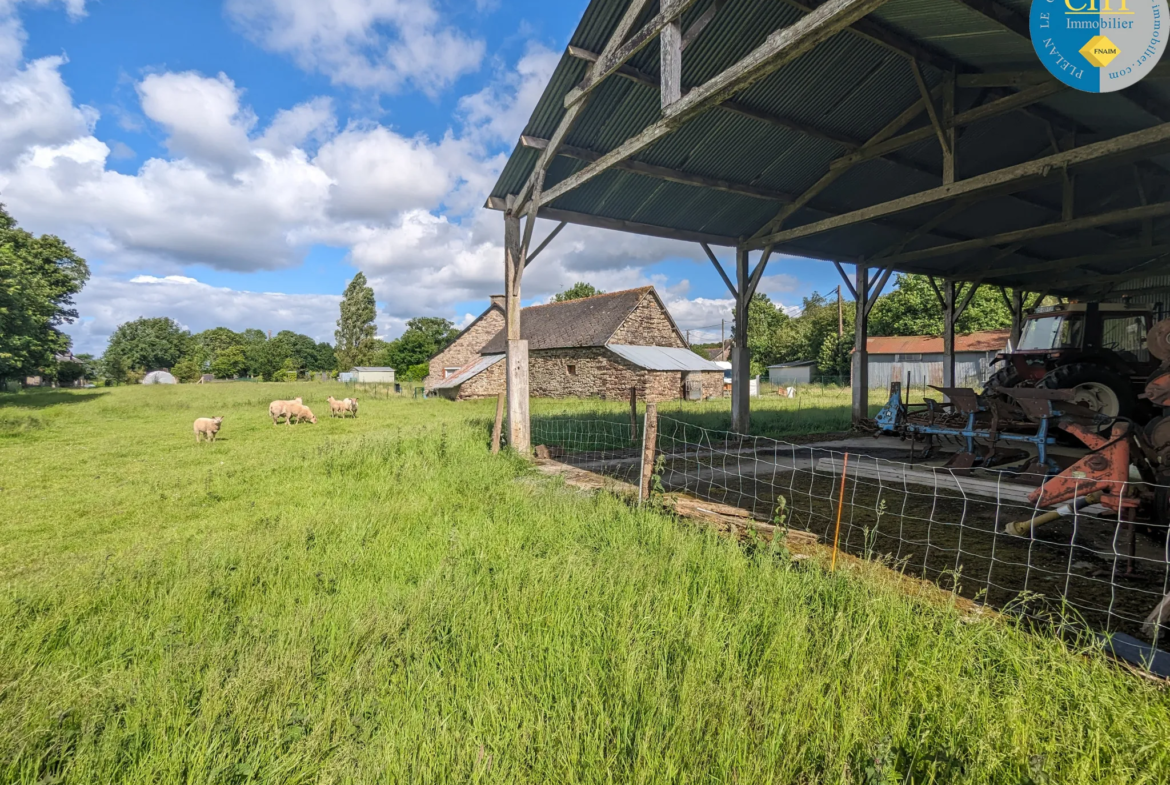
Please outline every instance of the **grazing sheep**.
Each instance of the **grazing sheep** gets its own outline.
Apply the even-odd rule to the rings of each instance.
[[[338,401],[332,395],[327,398],[330,408],[330,417],[343,416],[346,410],[346,405],[345,401]]]
[[[318,421],[309,408],[297,402],[287,402],[286,411],[286,421],[288,425],[292,426],[294,418],[298,423],[306,420],[314,425]]]
[[[194,421],[194,432],[196,443],[199,443],[203,439],[214,442],[219,429],[223,420],[222,416],[212,418],[199,418]]]
[[[345,398],[342,402],[346,408],[342,411],[347,411],[353,414],[353,417],[356,419],[358,415],[358,400],[355,396],[354,398]]]
[[[294,404],[298,405],[302,404],[302,399],[298,397],[290,401],[278,400],[271,402],[269,409],[269,414],[273,421],[274,425],[277,425],[280,418],[285,417],[287,422],[288,416],[288,407]]]

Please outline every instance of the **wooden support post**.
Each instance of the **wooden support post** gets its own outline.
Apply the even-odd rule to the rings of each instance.
[[[657,421],[656,403],[647,402],[645,410],[641,472],[639,487],[639,503],[649,500],[651,494],[654,471],[654,465],[656,457]]]
[[[955,114],[955,72],[948,72],[944,76],[942,99],[942,125],[944,129],[943,136],[943,184],[950,184],[955,182],[957,178],[957,129],[954,122]]]
[[[737,433],[748,434],[750,430],[750,352],[747,346],[749,301],[749,251],[740,247],[736,252],[736,263],[737,287],[735,303],[735,319],[733,327],[732,372],[732,430]]]
[[[633,441],[637,439],[637,388],[631,385],[630,390],[630,440]]]
[[[521,278],[523,271],[523,260],[521,249],[520,217],[510,212],[505,212],[505,291],[506,345],[506,383],[508,419],[508,445],[523,456],[531,453],[528,390],[528,343],[520,338],[521,298]]]
[[[858,426],[869,417],[868,360],[868,349],[867,338],[870,288],[868,278],[868,267],[859,263],[856,267],[855,300],[855,344],[852,361],[851,387],[852,391],[852,405],[851,418],[854,426]]]
[[[1022,327],[1024,312],[1024,292],[1017,287],[1012,290],[1010,302],[1011,318],[1011,333],[1010,338],[1013,351],[1018,350],[1020,340],[1022,333]]]
[[[500,445],[502,433],[502,426],[506,404],[506,393],[502,392],[498,396],[494,424],[492,433],[491,454],[497,454],[500,450]]]
[[[943,387],[955,387],[955,326],[957,319],[956,294],[956,282],[949,280],[944,281],[943,296],[944,323],[943,342],[944,355],[943,362]]]
[[[660,81],[661,108],[665,109],[680,99],[682,94],[682,33],[681,20],[677,18],[664,26],[660,35]]]

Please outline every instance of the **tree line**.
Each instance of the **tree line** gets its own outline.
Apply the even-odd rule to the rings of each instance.
[[[803,299],[800,315],[788,316],[765,295],[757,294],[749,305],[747,342],[752,354],[752,375],[763,374],[769,365],[814,359],[821,374],[845,377],[850,372],[851,354],[855,341],[855,303],[849,299],[840,302],[840,314],[836,297],[815,292]],[[869,336],[904,336],[941,335],[944,329],[943,310],[926,276],[899,273],[893,290],[877,299],[869,315],[868,328]],[[1000,294],[991,287],[980,287],[956,325],[956,331],[961,334],[1011,327],[1011,313]]]

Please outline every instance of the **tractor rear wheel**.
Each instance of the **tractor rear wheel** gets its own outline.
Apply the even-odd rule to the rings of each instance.
[[[1038,388],[1071,390],[1075,393],[1073,401],[1105,416],[1128,418],[1133,416],[1137,402],[1129,380],[1105,366],[1088,363],[1075,363],[1054,369],[1037,384]]]
[[[989,378],[985,385],[985,391],[992,391],[1005,388],[1013,388],[1019,386],[1022,380],[1014,367],[1010,364],[996,370]]]

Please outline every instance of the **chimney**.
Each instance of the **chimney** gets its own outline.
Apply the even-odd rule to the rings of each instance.
[[[506,296],[502,294],[497,295],[491,295],[490,298],[491,305],[497,307],[502,311],[506,309]]]

